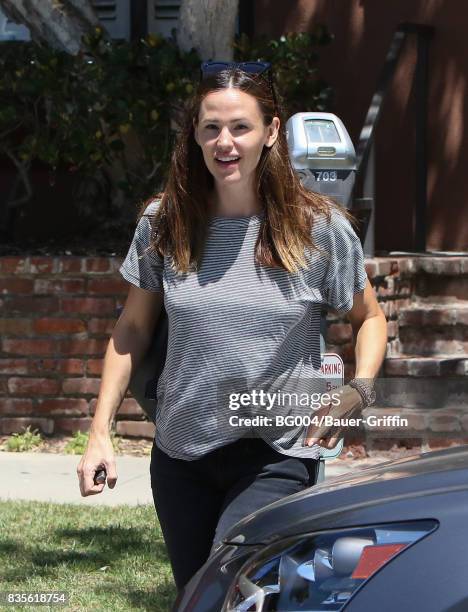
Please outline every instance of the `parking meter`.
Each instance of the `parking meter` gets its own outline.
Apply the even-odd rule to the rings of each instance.
[[[350,208],[356,173],[356,158],[354,146],[344,125],[338,117],[332,113],[314,112],[304,112],[293,115],[287,122],[286,127],[287,141],[292,164],[299,176],[303,185],[309,190],[330,196],[346,207]]]
[[[303,186],[312,191],[329,196],[347,208],[351,208],[353,191],[356,175],[356,158],[354,146],[348,133],[342,121],[333,113],[313,112],[295,113],[286,123],[286,133],[291,163],[299,176]],[[325,341],[327,329],[326,316],[326,309],[321,314],[320,329],[320,342],[322,361],[339,357],[334,354],[327,354]],[[345,441],[341,439],[333,449],[323,449],[321,453],[321,460],[334,458],[339,455]],[[323,481],[324,475],[323,461],[320,461],[318,481]]]
[[[286,123],[286,133],[290,158],[293,167],[299,176],[302,183],[307,189],[333,198],[347,208],[351,208],[353,191],[356,175],[356,156],[354,147],[350,137],[342,121],[335,114],[320,112],[303,112],[294,114]],[[325,349],[326,323],[326,316],[322,315],[320,344],[322,353]]]

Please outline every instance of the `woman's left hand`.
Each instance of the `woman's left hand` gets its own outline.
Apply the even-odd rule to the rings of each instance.
[[[345,385],[332,390],[331,393],[340,395],[340,402],[336,406],[331,402],[313,413],[314,421],[320,422],[320,416],[331,416],[335,419],[345,419],[356,415],[360,412],[363,402],[360,394],[355,388],[348,385]],[[312,424],[308,427],[303,444],[305,446],[311,446],[314,444],[318,444],[325,448],[330,449],[335,447],[339,440],[344,426],[334,425],[326,425],[324,422],[321,426]]]

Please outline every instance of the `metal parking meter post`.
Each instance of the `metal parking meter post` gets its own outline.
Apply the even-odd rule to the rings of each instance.
[[[364,198],[363,199],[368,201],[370,206],[368,222],[369,226],[369,231],[365,233],[364,246],[364,253],[366,256],[373,257],[375,248],[375,214],[374,210],[375,194],[375,143],[372,141],[370,148],[364,177],[363,194]]]
[[[364,255],[367,257],[374,257],[374,229],[373,225],[374,213],[374,199],[365,197],[354,199],[353,213],[359,224],[359,228],[357,232],[362,245]]]

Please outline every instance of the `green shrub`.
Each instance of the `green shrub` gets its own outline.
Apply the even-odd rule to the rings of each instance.
[[[331,110],[333,99],[333,90],[321,76],[318,67],[319,56],[317,51],[318,47],[328,45],[334,38],[323,25],[316,25],[312,32],[308,33],[301,32],[284,34],[278,39],[271,39],[266,36],[260,36],[251,40],[244,34],[237,38],[235,45],[235,56],[238,61],[256,60],[272,62],[275,79],[275,88],[287,112],[288,117],[298,112],[315,111],[325,112]]]
[[[42,445],[43,440],[41,435],[37,429],[31,431],[29,425],[22,433],[13,433],[7,440],[5,444],[7,452],[27,452]]]
[[[86,449],[89,438],[89,432],[84,432],[78,431],[73,434],[72,438],[68,441],[63,450],[64,454],[74,454],[83,455]],[[114,451],[114,452],[118,452],[120,448],[120,442],[119,438],[116,438],[115,433],[111,432],[110,436]]]
[[[187,53],[178,48],[175,38],[162,38],[153,34],[134,42],[106,40],[99,27],[83,39],[84,47],[79,54],[73,55],[31,42],[4,41],[0,58],[0,150],[16,167],[19,188],[11,199],[24,192],[24,203],[35,193],[31,178],[32,162],[49,167],[49,183],[53,187],[58,173],[68,175],[72,182],[70,202],[66,205],[75,208],[83,219],[103,235],[122,236],[122,228],[133,226],[136,203],[163,187],[177,128],[187,96],[193,92],[199,78],[200,59],[194,49]],[[317,48],[330,42],[331,38],[324,26],[318,26],[310,33],[289,33],[277,39],[262,37],[251,40],[244,34],[235,39],[234,46],[235,61],[266,60],[273,64],[277,87],[290,114],[302,110],[327,110],[331,102],[331,88],[319,77]],[[10,215],[10,224],[19,215]],[[10,226],[6,234],[14,234]]]
[[[191,87],[200,60],[195,52],[182,53],[171,39],[164,40],[153,36],[134,43],[104,40],[99,29],[91,36],[85,37],[86,49],[76,56],[31,42],[6,41],[0,56],[0,89],[2,100],[0,111],[0,150],[22,170],[18,175],[24,182],[30,181],[31,162],[41,162],[50,168],[49,181],[53,186],[57,173],[72,173],[74,187],[70,204],[76,206],[83,218],[90,218],[104,230],[118,228],[122,221],[122,211],[131,208],[127,204],[147,196],[159,187],[167,165],[175,134],[170,125],[171,118],[181,106]]]
[[[88,433],[79,431],[73,434],[72,438],[68,441],[63,450],[64,454],[83,454],[85,451],[89,436]]]

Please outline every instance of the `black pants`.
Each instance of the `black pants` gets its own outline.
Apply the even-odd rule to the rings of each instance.
[[[179,591],[205,562],[215,546],[232,526],[247,515],[271,503],[315,484],[318,472],[318,460],[292,457],[280,454],[259,438],[244,438],[235,442],[219,448],[196,460],[190,461],[171,458],[153,443],[150,468],[152,490],[155,507],[167,549],[176,585]]]

